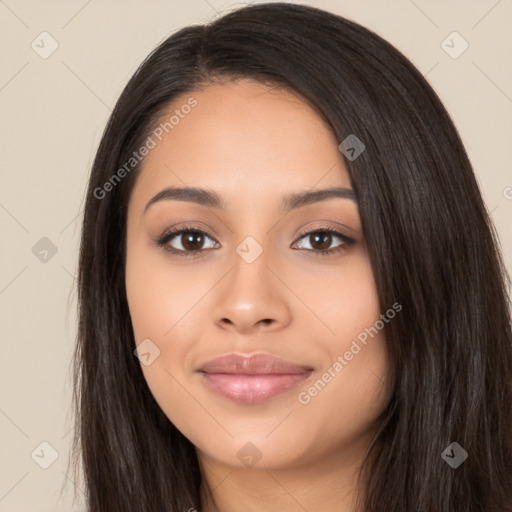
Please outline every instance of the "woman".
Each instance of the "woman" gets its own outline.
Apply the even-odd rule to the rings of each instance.
[[[496,238],[462,142],[436,94],[410,62],[384,39],[349,20],[312,7],[275,3],[240,8],[204,26],[188,26],[169,37],[143,62],[124,90],[106,127],[90,176],[82,232],[79,267],[79,328],[75,362],[75,384],[78,419],[73,449],[82,453],[89,511],[233,511],[238,510],[379,511],[512,511],[512,384],[512,340],[505,272]]]

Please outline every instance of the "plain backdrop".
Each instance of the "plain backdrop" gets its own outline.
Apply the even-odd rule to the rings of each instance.
[[[0,217],[2,248],[0,255],[0,512],[38,512],[84,510],[80,503],[71,506],[72,487],[76,484],[79,498],[83,493],[83,482],[73,482],[67,466],[72,429],[70,364],[76,336],[76,295],[74,291],[82,206],[90,167],[106,121],[123,87],[144,57],[164,38],[185,25],[208,21],[239,5],[218,0],[151,1],[79,0],[30,1],[0,0]],[[512,271],[512,126],[512,31],[512,0],[317,0],[303,3],[341,14],[375,31],[400,49],[428,79],[450,113],[462,137],[499,236],[508,270]],[[60,491],[64,481],[69,484],[61,496]]]

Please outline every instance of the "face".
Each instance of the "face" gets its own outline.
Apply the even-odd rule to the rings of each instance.
[[[388,361],[383,327],[391,314],[380,310],[356,201],[350,197],[351,182],[334,134],[315,110],[294,94],[247,80],[213,85],[175,99],[165,119],[180,110],[179,121],[159,138],[145,159],[129,200],[127,227],[126,290],[136,345],[140,344],[141,367],[150,390],[169,420],[195,445],[201,458],[237,467],[284,468],[310,463],[323,457],[347,453],[375,427],[375,421],[387,404]],[[263,354],[287,361],[289,366],[252,366],[253,374],[244,373],[248,366],[217,367],[209,367],[209,374],[198,370],[212,359],[233,353],[240,355]],[[191,186],[218,195],[219,205],[208,195],[159,193],[165,189]],[[342,192],[297,202],[284,197],[335,188]],[[197,102],[193,108],[181,108],[192,97]]]

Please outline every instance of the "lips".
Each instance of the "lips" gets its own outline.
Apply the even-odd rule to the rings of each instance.
[[[313,370],[313,367],[301,365],[267,354],[260,353],[258,354],[249,355],[231,354],[218,357],[207,362],[200,367],[199,370],[206,373],[221,373],[254,375],[257,374],[298,374]]]
[[[204,384],[212,391],[233,401],[248,404],[258,403],[278,394],[284,393],[310,377],[314,370],[311,366],[302,365],[266,354],[261,353],[250,355],[230,354],[212,359],[201,366],[197,371],[202,375]]]

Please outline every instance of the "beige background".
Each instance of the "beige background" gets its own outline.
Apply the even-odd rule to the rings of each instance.
[[[116,99],[141,60],[166,36],[189,23],[204,22],[238,4],[214,0],[170,1],[57,0],[47,2],[0,0],[0,144],[0,216],[2,244],[0,272],[1,351],[0,365],[0,512],[23,512],[83,510],[78,503],[71,508],[71,474],[66,474],[72,427],[70,364],[75,334],[75,276],[82,205],[89,170],[100,136]],[[410,58],[438,92],[459,130],[477,174],[487,205],[500,237],[508,270],[512,272],[512,174],[510,165],[512,154],[512,77],[510,65],[512,53],[512,0],[392,0],[320,0],[304,2],[346,16],[381,34]],[[467,50],[455,59],[446,53],[440,43],[455,30],[470,44]],[[43,263],[31,250],[43,236],[51,240],[58,250]],[[44,60],[31,46],[33,40],[39,52],[51,49],[49,36],[38,36],[45,31],[58,42],[58,49]],[[50,443],[59,457],[45,470],[38,464],[51,462],[51,449],[41,443]],[[70,484],[59,498],[64,480]],[[458,50],[461,42],[447,40]],[[76,481],[81,496],[83,484]]]

